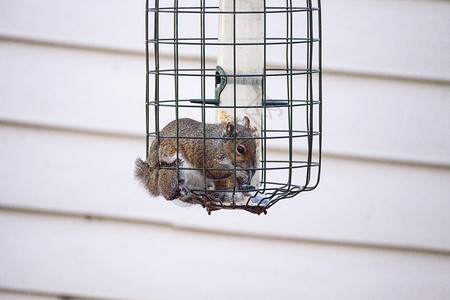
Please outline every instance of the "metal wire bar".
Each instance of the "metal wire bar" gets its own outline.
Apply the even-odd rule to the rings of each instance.
[[[318,72],[319,78],[319,85],[318,83],[319,95],[319,132],[322,133],[322,25],[321,4],[321,0],[318,0],[318,6],[319,8],[317,12],[318,16],[318,23],[319,47],[318,56],[319,74]],[[311,188],[311,190],[315,189],[318,185],[320,181],[321,174],[322,146],[322,134],[320,134],[318,138],[319,140],[319,148],[318,161],[319,165],[316,184]]]
[[[155,103],[159,103],[159,83],[160,85],[159,77],[160,73],[159,72],[160,67],[159,60],[160,60],[159,53],[159,44],[155,42],[154,46],[155,68],[155,89],[154,93]],[[154,39],[159,40],[159,14],[158,10],[159,4],[159,0],[155,0],[154,23]],[[157,133],[157,143],[156,152],[159,157],[160,151],[160,141],[159,134],[160,130],[159,123],[159,107],[157,104],[155,107],[155,129]],[[146,60],[149,61],[149,55],[148,48],[146,48]],[[146,144],[149,144],[148,138],[149,134],[147,132],[147,140]],[[149,78],[147,76],[147,87]],[[146,101],[148,104],[149,100],[147,97]],[[147,153],[149,152],[149,147],[147,147]],[[150,155],[147,154],[147,159]],[[150,73],[148,70],[147,72],[149,75]]]
[[[263,91],[262,95],[263,113],[262,118],[263,116],[263,124],[261,129],[261,133],[263,138],[261,142],[262,162],[262,176],[263,188],[261,192],[263,195],[265,192],[267,187],[266,183],[267,179],[267,155],[266,157],[267,149],[267,131],[264,129],[267,128],[267,81],[267,50],[267,40],[268,42],[267,33],[267,9],[266,0],[264,0],[264,59],[264,64],[262,86]]]
[[[299,6],[293,7],[279,7],[273,6],[265,7],[265,10],[261,11],[256,11],[258,10],[252,11],[234,11],[236,10],[228,11],[220,10],[219,6],[207,6],[203,7],[188,6],[184,7],[178,7],[179,13],[188,14],[198,14],[202,12],[198,11],[203,8],[207,14],[238,14],[236,15],[245,14],[282,14],[288,12],[299,13],[303,12],[319,10],[319,8],[297,7]],[[173,13],[175,7],[160,7],[158,10],[162,13]],[[148,11],[153,11],[156,9],[149,8]]]
[[[307,114],[309,110],[309,115],[306,120],[310,119],[307,125],[308,132],[309,131],[313,130],[314,123],[313,122],[313,106],[307,106]],[[308,23],[308,38],[311,38],[313,35],[313,26],[312,11],[308,11],[307,14],[308,20],[307,25]],[[312,74],[307,74],[307,80],[309,89],[309,93],[307,99],[313,99],[313,79]],[[308,68],[312,68],[313,62],[313,43],[308,43]],[[308,163],[312,162],[312,153],[313,139],[313,135],[310,134],[308,138]],[[307,168],[306,180],[305,187],[308,186],[310,180],[311,174],[311,169]],[[308,8],[312,7],[311,0],[307,0]]]
[[[322,34],[321,7],[321,1],[319,0],[317,2],[318,9],[317,12],[318,23],[317,21],[318,29],[318,41],[319,39],[318,48],[318,71],[319,69],[318,76],[318,92],[319,96],[318,107],[319,120],[318,125],[320,133],[322,132]],[[305,190],[309,191],[315,189],[319,183],[320,179],[321,171],[321,163],[322,141],[322,134],[319,133],[318,138],[319,147],[318,145],[318,161],[319,167],[317,171],[317,176],[315,184],[311,187],[305,185]],[[313,17],[311,12],[310,22],[312,27],[313,21]],[[310,106],[310,109],[313,110],[313,106]],[[311,122],[312,126],[315,123]],[[312,28],[311,30],[312,34],[313,34]],[[314,147],[311,145],[311,149]],[[313,97],[311,94],[311,98]],[[311,85],[312,87],[312,80]],[[312,157],[312,150],[311,155]]]
[[[199,137],[185,136],[160,136],[160,138],[171,139],[175,139],[182,140],[180,139],[189,140],[187,139],[194,140],[235,140],[233,139],[240,140],[263,140],[263,141],[279,139],[304,138],[311,138],[309,136],[320,135],[320,132],[315,132],[311,133],[307,131],[301,134],[293,135],[295,131],[291,131],[287,130],[288,135],[275,136],[257,137],[207,137],[197,136]],[[150,133],[148,137],[154,137],[158,135],[155,133]],[[263,131],[266,132],[277,132],[275,131]]]
[[[265,169],[270,170],[288,170],[291,168],[307,168],[311,166],[318,166],[318,163],[303,161],[264,161],[267,163],[285,163],[289,165],[285,167],[268,167]],[[234,171],[235,168],[208,168],[209,171]],[[178,167],[179,170],[193,170],[202,171],[203,167],[199,168],[191,167]],[[262,168],[240,168],[236,167],[237,172],[238,171],[253,170],[262,170]],[[175,170],[178,168],[176,167],[162,166],[159,168],[164,169]],[[293,164],[299,164],[297,165],[293,166],[295,165]]]
[[[201,84],[201,89],[202,111],[203,135],[203,174],[204,190],[205,194],[207,189],[206,172],[206,114],[206,107],[205,109],[206,103],[206,78],[205,74],[206,64],[205,51],[206,53],[205,44],[205,0],[200,0],[201,10],[200,21],[201,33],[200,31],[202,44],[201,45],[201,67],[202,71]]]
[[[233,84],[234,106],[233,110],[234,134],[234,149],[236,149],[237,142],[236,135],[237,107],[236,109],[237,95],[237,83],[236,79],[237,71],[237,53],[236,48],[237,50],[236,39],[236,0],[233,0]],[[233,208],[236,205],[235,200],[236,189],[237,177],[236,164],[234,164],[234,170],[233,191],[232,196],[233,204]],[[234,162],[236,162],[236,151],[234,151]]]
[[[194,38],[180,38],[176,41],[170,38],[163,38],[156,41],[150,38],[147,42],[152,43],[158,42],[160,44],[167,44],[169,45],[177,43],[180,45],[184,45],[199,46],[203,45],[202,39]],[[236,46],[265,46],[282,45],[286,45],[291,43],[290,39],[284,38],[267,38],[267,42],[236,42]],[[219,46],[217,45],[226,46],[233,46],[235,43],[227,42],[219,42],[217,38],[205,38],[205,45],[212,46]],[[319,42],[318,39],[298,38],[292,38],[292,44],[303,44],[311,42]]]
[[[290,188],[292,181],[293,168],[292,167],[293,137],[292,139],[293,117],[293,108],[292,106],[293,92],[293,45],[292,41],[293,35],[293,15],[291,9],[287,16],[288,24],[287,28],[289,44],[285,47],[289,48],[289,63],[288,68],[290,71],[288,77],[289,82],[288,87],[289,92],[288,93],[288,101],[289,105],[288,110],[289,144],[289,162],[290,160],[289,168],[288,183],[288,188]],[[288,1],[286,1],[286,5],[290,8],[292,8],[292,0],[290,0],[288,5]]]
[[[179,48],[178,49],[179,44],[177,43],[178,37],[178,0],[174,0],[174,38],[176,42],[174,45],[174,65],[175,75],[174,79],[175,93],[175,106],[176,128],[176,168],[177,182],[180,182],[179,161],[180,163],[179,154],[179,141],[180,143],[179,134],[179,106],[178,102],[179,94],[179,56],[178,52]]]
[[[279,107],[277,108],[289,107],[290,104],[284,99],[271,99],[270,103],[266,103],[261,105],[237,105],[236,108],[259,108],[263,109],[269,107]],[[179,104],[179,107],[194,108],[198,108],[203,106],[196,104],[202,104],[204,100],[199,99],[201,101],[196,101],[197,99],[179,99],[178,102],[185,102],[188,104]],[[312,104],[312,105],[316,105],[320,104],[320,100],[296,100],[292,99],[292,107],[296,107],[305,106]],[[166,104],[169,103],[175,103],[175,100],[170,99],[168,100],[151,101],[147,103],[152,106],[156,105],[168,107],[175,107],[175,104]],[[222,108],[233,108],[234,106],[221,105]],[[205,106],[205,108],[217,109],[217,107],[211,106]],[[214,104],[212,103],[208,103],[209,99],[205,99],[205,104]]]
[[[148,105],[149,93],[149,59],[148,55],[149,51],[149,44],[150,43],[146,42],[146,87],[145,101],[146,121],[146,135],[148,138],[150,130],[149,119],[149,112],[150,106]],[[145,40],[147,41],[149,40],[148,27],[148,16],[149,12],[148,7],[149,3],[147,2],[150,0],[146,0],[146,8],[147,8],[145,12]],[[150,147],[149,140],[150,139],[146,138],[146,159],[149,155],[149,153]]]
[[[163,69],[159,70],[159,75],[177,76],[200,77],[202,76],[201,69],[190,69],[184,68],[182,69]],[[267,68],[265,77],[277,77],[289,75],[295,76],[298,75],[307,75],[315,73],[319,73],[319,69],[305,69],[293,68],[289,71],[289,74],[283,73],[266,73],[272,71],[284,71],[281,69],[277,69]],[[237,82],[236,78],[258,77],[261,78],[265,74],[238,74],[234,75],[224,75],[224,77],[231,78],[233,84]],[[206,69],[207,73],[203,76],[210,77],[216,77],[215,69]],[[150,70],[148,74],[155,74],[157,70]],[[208,75],[208,71],[210,72]]]

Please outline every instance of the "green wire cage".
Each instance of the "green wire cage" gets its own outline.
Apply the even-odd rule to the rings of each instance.
[[[162,172],[173,172],[181,189],[191,173],[201,178],[204,184],[192,186],[178,197],[185,202],[200,204],[210,212],[219,209],[243,209],[257,214],[264,213],[277,202],[316,188],[320,180],[322,137],[322,38],[320,1],[217,0],[175,1],[154,0],[146,2],[146,133],[146,151],[148,164],[152,155],[161,158],[166,144],[172,144],[176,158],[167,163],[161,159],[153,167]],[[213,147],[230,145],[228,166],[218,168],[214,163],[213,153],[222,151]],[[256,151],[246,158],[241,158],[242,154],[250,144]],[[195,129],[186,130],[186,117],[196,121]],[[195,152],[195,163],[183,161],[190,152]],[[238,134],[245,124],[251,130],[246,135]],[[225,136],[216,128],[228,128],[232,134]],[[222,172],[226,178],[216,179],[213,172]],[[246,180],[241,184],[239,175],[246,173]],[[238,163],[250,159],[252,164]]]

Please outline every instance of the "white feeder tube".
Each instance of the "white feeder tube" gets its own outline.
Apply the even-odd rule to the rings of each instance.
[[[217,63],[229,77],[227,77],[227,84],[220,95],[220,106],[262,106],[262,76],[264,69],[264,20],[264,0],[235,0],[236,6],[236,12],[262,12],[260,13],[240,13],[233,15],[233,13],[224,13],[220,15],[219,24],[219,43],[225,43],[228,45],[219,45]],[[248,116],[252,127],[256,129],[256,135],[260,137],[263,109],[247,107],[236,109],[236,121],[240,121],[244,116]],[[218,122],[234,119],[234,108],[218,108],[216,118]],[[220,0],[220,11],[225,12],[233,12],[233,5],[234,0]],[[252,186],[259,187],[261,172],[257,171],[252,180]],[[261,45],[239,45],[233,46],[233,43],[258,43]],[[234,84],[233,74],[246,76],[236,77],[236,95]],[[258,156],[261,156],[260,149],[261,141],[257,139],[258,149]],[[258,158],[258,168],[260,168],[259,157]],[[236,57],[234,57],[234,51],[236,51]]]

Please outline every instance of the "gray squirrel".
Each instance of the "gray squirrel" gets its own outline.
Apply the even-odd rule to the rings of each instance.
[[[139,158],[136,161],[135,176],[153,197],[161,195],[168,200],[179,199],[183,202],[191,204],[201,204],[210,212],[208,201],[203,199],[192,192],[192,190],[205,190],[205,178],[206,176],[206,191],[216,191],[233,190],[234,185],[236,191],[241,190],[240,192],[212,192],[212,196],[219,198],[226,203],[232,201],[231,195],[234,195],[235,199],[242,198],[245,193],[241,191],[252,189],[251,182],[257,163],[257,144],[254,138],[256,130],[250,126],[250,119],[246,115],[241,121],[236,123],[236,128],[233,121],[223,122],[216,124],[205,124],[205,137],[214,139],[205,139],[205,159],[204,156],[203,123],[188,118],[178,119],[178,142],[178,163],[177,159],[177,139],[175,138],[177,130],[177,121],[172,121],[160,131],[159,154],[157,138],[152,142],[148,156],[145,162]],[[178,164],[178,168],[198,168],[203,169],[205,163],[206,172],[204,177],[203,170],[187,170],[179,169],[179,177],[175,168]],[[171,167],[175,169],[165,169],[159,167]],[[237,169],[235,178],[234,171],[235,165]],[[231,170],[216,170],[218,169],[233,169]],[[234,139],[236,135],[236,146]]]

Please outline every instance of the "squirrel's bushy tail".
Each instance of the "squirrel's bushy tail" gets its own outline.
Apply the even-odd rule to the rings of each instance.
[[[152,196],[156,196],[160,195],[158,187],[158,179],[159,169],[157,157],[153,157],[157,155],[156,151],[152,151],[154,147],[152,143],[150,152],[150,156],[147,162],[146,162],[139,158],[136,159],[135,164],[136,168],[135,169],[135,176],[141,183],[145,187],[146,187],[149,192]]]

